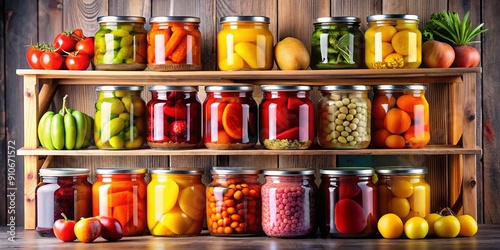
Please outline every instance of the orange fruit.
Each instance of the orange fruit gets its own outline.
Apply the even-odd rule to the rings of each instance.
[[[430,140],[430,135],[428,127],[427,127],[420,125],[412,125],[406,132],[404,136],[404,138],[408,143],[409,141],[409,147],[412,148],[421,148],[427,145]]]
[[[396,99],[392,96],[381,95],[376,97],[375,97],[372,103],[372,118],[384,118],[388,110],[392,109],[396,103]]]
[[[376,130],[372,135],[372,137],[371,142],[374,147],[379,148],[386,148],[386,146],[385,142],[387,137],[391,135],[391,133],[387,130],[384,128],[383,128]]]
[[[222,115],[222,122],[224,129],[229,136],[234,139],[238,140],[242,138],[242,132],[243,118],[242,120],[243,113],[243,109],[241,105],[242,104],[234,103],[230,103],[228,104],[227,104]]]
[[[400,149],[405,147],[406,146],[406,142],[404,138],[400,135],[390,135],[386,138],[385,143],[385,144],[388,148],[395,149]]]
[[[399,108],[393,108],[388,112],[384,119],[384,126],[387,130],[393,134],[401,134],[408,130],[411,125],[411,119],[410,115],[406,112]]]
[[[233,143],[233,139],[223,130],[219,130],[217,140],[213,140],[213,141],[217,141],[218,144],[229,144]]]
[[[425,100],[420,96],[415,96],[411,94],[407,94],[403,95],[398,98],[396,103],[399,108],[409,113],[411,113],[415,112],[415,106],[418,105],[423,105],[425,104]]]

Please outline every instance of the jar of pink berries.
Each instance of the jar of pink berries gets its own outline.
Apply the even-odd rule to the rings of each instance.
[[[315,170],[302,168],[283,168],[279,169],[269,169],[263,171],[266,181],[261,190],[262,198],[262,227],[264,232],[267,236],[285,238],[301,238],[314,236],[317,230],[316,215],[317,199],[316,195],[318,188],[314,181]]]

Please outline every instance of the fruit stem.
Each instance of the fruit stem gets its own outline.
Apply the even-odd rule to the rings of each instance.
[[[61,215],[64,219],[65,221],[69,221],[68,220],[67,216],[63,213],[61,213]]]
[[[63,109],[62,114],[64,117],[66,111],[68,114],[69,112],[66,107],[66,98],[68,97],[67,93],[63,98],[63,102],[62,111]]]

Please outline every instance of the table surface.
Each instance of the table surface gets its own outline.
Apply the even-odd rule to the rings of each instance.
[[[332,249],[340,248],[351,249],[433,249],[441,250],[446,249],[500,249],[500,224],[481,224],[477,234],[472,237],[442,238],[429,238],[418,240],[412,240],[402,237],[398,239],[384,239],[380,238],[368,239],[325,239],[320,237],[309,239],[288,239],[265,237],[219,237],[211,236],[205,231],[201,236],[172,238],[168,237],[141,236],[133,237],[126,237],[117,242],[107,242],[100,237],[92,243],[82,243],[77,241],[69,243],[62,242],[55,238],[39,236],[34,230],[24,230],[18,227],[14,232],[6,227],[0,227],[0,249],[55,249],[59,248],[80,249],[140,248],[145,249],[211,249],[215,250],[234,249]],[[14,242],[8,240],[12,233],[15,233]]]

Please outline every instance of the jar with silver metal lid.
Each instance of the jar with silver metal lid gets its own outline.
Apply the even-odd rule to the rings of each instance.
[[[364,36],[359,28],[360,24],[360,18],[349,16],[340,16],[338,17],[322,17],[313,20],[315,30],[312,34],[311,41],[311,69],[334,69],[357,68],[364,68]]]
[[[263,16],[227,16],[220,19],[220,23],[222,27],[217,36],[217,59],[219,69],[223,71],[248,69],[261,70],[269,70],[273,68],[274,62],[274,55],[273,51],[274,41],[273,35],[269,29],[270,18]]]
[[[260,142],[268,149],[307,149],[312,145],[314,138],[314,103],[309,99],[311,86],[283,85],[263,85],[261,87],[263,94],[263,98],[259,107],[260,135]]]
[[[346,86],[348,85],[332,85],[328,86],[323,86],[318,89],[321,91],[321,98],[318,104],[318,142],[321,147],[333,149],[361,149],[366,148],[370,145],[371,135],[370,123],[371,115],[371,102],[368,95],[371,88],[370,86],[358,85]]]
[[[101,16],[96,19],[99,24],[99,28],[94,37],[94,62],[96,70],[144,70],[147,65],[147,32],[144,27],[145,18],[137,16]]]

